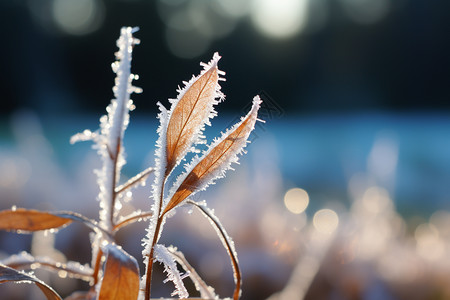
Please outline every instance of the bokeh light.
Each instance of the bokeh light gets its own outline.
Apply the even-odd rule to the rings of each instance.
[[[284,203],[287,209],[291,212],[295,214],[299,214],[305,211],[309,203],[309,196],[307,192],[303,189],[299,188],[294,188],[287,191],[284,197]]]
[[[104,16],[104,8],[101,0],[79,0],[75,1],[69,0],[54,0],[52,7],[53,18],[60,30],[69,34],[78,35],[86,34],[94,31],[100,27],[103,22]]]
[[[428,223],[424,223],[419,225],[416,229],[414,234],[417,244],[417,248],[418,254],[427,259],[432,260],[436,260],[440,258],[444,254],[445,248],[443,242],[440,237],[438,229],[432,224]]]
[[[289,38],[301,32],[305,26],[307,21],[307,11],[309,0],[254,0],[251,12],[251,18],[256,28],[269,37],[276,38]]]
[[[365,192],[362,200],[365,209],[372,214],[376,214],[382,212],[387,208],[391,208],[391,202],[388,191],[384,189],[379,187],[370,187]]]
[[[330,209],[321,209],[315,213],[313,219],[313,223],[314,227],[318,232],[326,234],[331,234],[337,229],[339,222],[339,218],[336,212]]]

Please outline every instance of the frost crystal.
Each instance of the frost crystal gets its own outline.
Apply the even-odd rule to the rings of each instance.
[[[249,113],[236,124],[226,131],[220,138],[216,138],[204,153],[200,156],[196,155],[189,164],[186,164],[185,168],[185,172],[179,175],[169,192],[169,196],[168,199],[172,199],[178,189],[198,164],[199,164],[210,154],[213,149],[229,137],[230,133],[232,133],[243,124],[246,120],[253,119],[250,123],[251,127],[247,129],[247,136],[244,138],[236,139],[232,148],[221,156],[221,160],[218,167],[204,174],[203,178],[199,178],[198,185],[192,192],[192,195],[199,191],[206,189],[209,185],[214,184],[215,180],[224,177],[227,170],[231,169],[231,163],[238,163],[238,155],[242,153],[248,142],[247,140],[248,136],[253,129],[257,118],[257,114],[261,101],[257,95],[253,100],[253,106]]]
[[[181,298],[185,298],[190,297],[184,285],[182,280],[188,276],[189,276],[189,273],[181,274],[179,272],[175,261],[172,255],[167,248],[163,245],[158,244],[154,246],[155,256],[155,260],[163,264],[165,268],[164,270],[167,274],[167,279],[163,282],[171,281],[174,283],[176,290],[170,295],[173,296],[177,295]]]
[[[86,130],[81,133],[74,135],[71,139],[72,143],[79,141],[94,140],[94,145],[102,159],[102,169],[95,171],[98,177],[97,181],[100,191],[98,197],[100,204],[100,225],[109,231],[112,229],[111,216],[115,216],[114,206],[112,206],[114,195],[114,189],[117,183],[121,168],[125,164],[124,153],[122,143],[124,132],[129,122],[129,111],[134,108],[132,100],[130,98],[131,93],[140,93],[142,90],[132,85],[132,80],[138,77],[130,72],[132,56],[132,52],[134,45],[139,44],[139,40],[133,37],[133,33],[137,31],[137,28],[126,27],[122,28],[120,37],[117,41],[117,45],[119,50],[116,54],[116,60],[112,65],[112,69],[116,73],[115,84],[113,90],[115,99],[113,99],[106,110],[108,114],[100,117],[100,128],[98,132],[93,132]]]

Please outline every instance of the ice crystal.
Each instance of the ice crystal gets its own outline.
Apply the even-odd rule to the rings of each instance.
[[[190,275],[188,273],[182,274],[178,271],[176,263],[172,255],[167,248],[163,245],[158,244],[154,246],[155,256],[155,260],[163,264],[164,264],[164,270],[167,274],[167,279],[163,282],[165,283],[169,281],[173,282],[175,286],[175,291],[170,296],[174,296],[178,295],[180,299],[181,298],[186,298],[190,296],[186,289],[183,283],[183,279]]]

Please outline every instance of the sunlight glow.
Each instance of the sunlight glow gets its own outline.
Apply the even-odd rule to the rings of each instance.
[[[287,209],[291,212],[295,214],[299,214],[305,211],[309,203],[309,198],[308,193],[304,190],[300,188],[294,188],[287,191],[284,197],[284,203]]]
[[[304,28],[307,22],[307,13],[309,0],[254,0],[250,14],[251,18],[256,28],[269,37],[282,39],[291,37],[301,32]]]

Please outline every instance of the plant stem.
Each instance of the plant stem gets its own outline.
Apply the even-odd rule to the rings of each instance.
[[[112,230],[113,230],[113,233],[117,232],[118,230],[127,225],[139,219],[146,219],[152,216],[154,214],[151,212],[146,212],[136,215],[133,216],[127,219],[123,220],[117,224],[115,224]]]
[[[153,264],[154,251],[154,247],[156,244],[158,240],[159,234],[164,216],[164,214],[160,216],[159,216],[161,212],[162,208],[164,191],[165,181],[167,177],[165,178],[164,178],[162,183],[159,202],[157,214],[156,216],[157,220],[155,229],[149,255],[147,267],[146,277],[145,296],[145,300],[150,300],[151,290],[151,283]]]
[[[110,217],[109,215],[111,227],[109,230],[113,230],[111,229],[114,228],[114,220],[115,204],[117,195],[116,190],[117,179],[118,177],[117,170],[117,166],[120,150],[121,144],[121,140],[120,136],[118,137],[117,138],[117,143],[116,150],[113,157],[113,170],[112,174],[113,178],[112,179],[111,194],[111,198]]]

